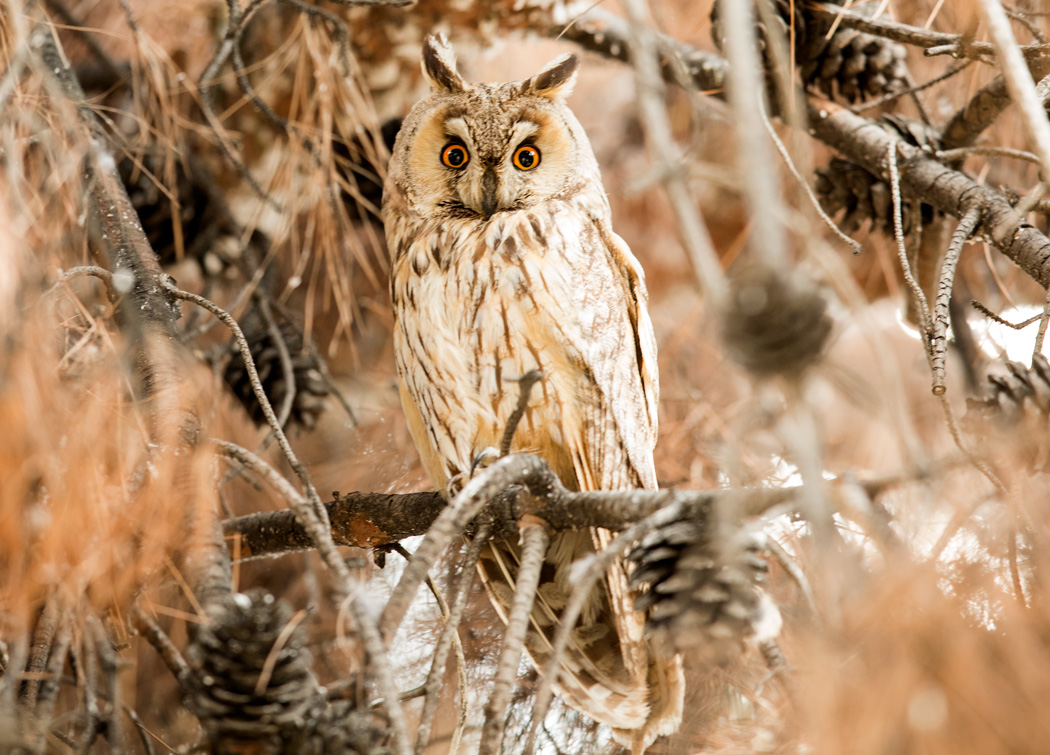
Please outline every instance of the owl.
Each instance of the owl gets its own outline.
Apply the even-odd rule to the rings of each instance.
[[[655,340],[642,269],[624,241],[612,231],[609,205],[588,137],[564,101],[575,83],[578,61],[573,55],[560,56],[531,78],[508,83],[469,84],[458,71],[452,49],[444,38],[430,38],[423,45],[422,68],[432,92],[412,108],[396,138],[384,191],[383,218],[392,259],[391,290],[395,318],[394,343],[402,403],[413,438],[429,476],[439,489],[472,472],[476,458],[499,443],[519,397],[518,379],[535,369],[542,373],[515,433],[512,451],[541,455],[570,490],[656,488],[653,451],[657,433],[658,378]],[[683,684],[679,660],[649,647],[643,631],[644,617],[633,610],[623,564],[616,564],[589,598],[563,660],[557,692],[567,704],[612,727],[618,738],[641,752],[656,736],[674,731],[681,718]],[[570,564],[608,543],[609,532],[596,530],[555,534],[547,554],[525,648],[541,669],[571,589]],[[478,565],[493,605],[505,620],[511,602],[520,552],[516,542],[493,540]]]

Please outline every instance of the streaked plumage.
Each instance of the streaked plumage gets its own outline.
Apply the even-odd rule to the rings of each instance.
[[[433,483],[443,490],[454,476],[470,472],[477,454],[498,444],[519,395],[517,379],[534,369],[543,371],[514,439],[513,450],[541,454],[570,489],[656,488],[653,454],[657,431],[658,382],[655,343],[641,268],[624,242],[612,231],[609,207],[587,136],[563,101],[575,80],[576,58],[564,55],[526,81],[501,84],[467,84],[459,75],[448,43],[431,38],[424,47],[423,68],[433,90],[407,117],[395,145],[384,197],[383,215],[393,262],[391,286],[396,324],[394,337],[402,400],[414,440]],[[638,745],[676,727],[681,715],[682,680],[677,659],[653,658],[643,636],[643,617],[632,610],[623,565],[617,564],[591,599],[574,636],[559,691],[569,704],[612,726]],[[608,541],[608,532],[597,531],[556,535],[548,554],[527,648],[540,665],[569,590],[568,565]],[[518,554],[515,543],[499,542],[484,557],[481,570],[496,608],[503,614],[509,605]]]

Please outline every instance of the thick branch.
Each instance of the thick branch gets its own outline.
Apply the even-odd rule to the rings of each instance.
[[[520,455],[525,471],[513,482],[526,488],[531,495],[515,497],[507,510],[498,513],[513,521],[527,514],[539,516],[557,531],[598,527],[620,531],[658,510],[680,502],[697,515],[715,504],[731,506],[743,516],[757,516],[777,505],[793,500],[800,488],[746,489],[710,491],[671,490],[646,490],[573,492],[565,489],[539,457]],[[447,505],[439,493],[386,494],[353,492],[345,495],[335,494],[335,499],[325,504],[332,524],[333,539],[340,545],[367,548],[393,544],[406,538],[425,534]],[[269,557],[312,548],[313,542],[291,512],[283,510],[253,514],[229,520],[224,525],[226,538],[241,537],[240,551],[242,559]],[[498,507],[505,500],[492,495]]]
[[[1005,78],[1001,75],[990,81],[978,90],[963,107],[958,110],[943,128],[942,137],[942,148],[946,150],[972,145],[984,130],[988,128],[1011,103]],[[1028,61],[1030,71],[1034,79],[1041,79],[1050,73],[1050,57],[1041,57]]]
[[[935,208],[961,219],[973,208],[981,208],[984,213],[979,231],[985,233],[999,250],[1045,288],[1050,282],[1050,239],[1029,224],[1000,193],[980,185],[962,173],[944,165],[923,151],[896,138],[876,124],[832,103],[824,102],[818,107],[810,103],[808,115],[810,130],[815,137],[844,154],[873,174],[885,180],[889,180],[888,150],[895,146],[900,159],[902,192],[908,197],[918,197]]]
[[[325,503],[331,524],[333,540],[339,545],[367,548],[393,544],[408,537],[424,534],[446,505],[440,493],[387,494],[354,492],[345,495],[335,494],[335,500]],[[245,560],[311,549],[315,543],[290,510],[254,513],[224,522],[226,539],[240,537],[240,557]]]

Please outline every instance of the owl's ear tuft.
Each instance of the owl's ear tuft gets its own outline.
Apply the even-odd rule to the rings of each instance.
[[[522,82],[521,89],[522,94],[530,94],[551,99],[564,99],[570,95],[575,84],[578,71],[579,60],[574,54],[565,54],[553,60],[542,70],[532,77]]]
[[[444,34],[428,36],[424,42],[422,54],[422,70],[432,89],[437,92],[456,93],[468,91],[471,87],[458,72],[455,54],[448,40]]]

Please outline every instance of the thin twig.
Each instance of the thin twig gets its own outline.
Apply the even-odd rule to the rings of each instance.
[[[1007,157],[1023,160],[1041,165],[1040,158],[1036,155],[1027,151],[1004,147],[992,146],[970,146],[935,152],[937,159],[950,163],[963,159],[972,154]]]
[[[770,153],[767,139],[762,134],[766,108],[764,102],[766,89],[760,70],[760,61],[755,39],[755,22],[752,3],[733,0],[719,0],[718,6],[726,36],[725,49],[730,65],[728,80],[728,99],[734,113],[733,121],[737,143],[736,155],[750,229],[749,251],[770,270],[784,270],[787,264],[787,252],[783,228],[780,221],[780,183],[775,160]]]
[[[59,270],[59,280],[47,291],[47,295],[52,295],[62,286],[74,278],[88,276],[99,278],[103,283],[107,291],[107,295],[111,302],[116,302],[118,295],[117,289],[114,283],[114,275],[109,270],[96,266],[87,265],[74,267],[67,270]]]
[[[277,351],[284,384],[284,393],[280,409],[277,414],[277,420],[282,429],[286,426],[295,402],[297,388],[294,367],[288,346],[275,319],[267,297],[257,294],[255,300],[266,325],[269,337]]]
[[[228,20],[227,28],[218,50],[201,75],[198,85],[200,95],[199,104],[202,112],[216,137],[216,142],[223,157],[234,167],[245,182],[258,196],[278,211],[283,211],[280,203],[259,184],[252,175],[247,165],[235,155],[227,137],[226,130],[219,120],[214,103],[215,78],[233,51],[234,45],[242,27],[248,17],[248,11],[257,8],[259,3],[252,2],[242,15],[239,3],[234,0],[227,0]]]
[[[73,649],[73,657],[76,667],[79,685],[83,687],[84,732],[75,749],[76,755],[87,755],[98,736],[102,725],[98,701],[98,678],[99,674],[98,651],[96,643],[82,639]]]
[[[136,728],[141,742],[146,755],[154,755],[155,751],[153,747],[151,736],[135,710],[124,704],[123,709]]]
[[[1050,291],[1049,289],[1044,300],[1044,304],[1042,312],[1039,317],[1039,325],[1033,349],[1033,354],[1031,364],[1033,364],[1036,356],[1042,354],[1044,341],[1048,323],[1050,320]]]
[[[819,618],[819,614],[811,585],[803,569],[796,563],[794,559],[774,537],[767,537],[766,546],[770,553],[776,561],[798,587],[801,592],[807,607],[813,617]]]
[[[1016,525],[1013,525],[1008,528],[1008,551],[1009,569],[1014,592],[1014,596],[1022,608],[1028,608],[1028,603],[1025,594],[1022,580],[1018,563],[1018,554],[1017,541],[1018,533]]]
[[[903,228],[901,194],[897,157],[897,145],[894,141],[887,150],[889,166],[891,190],[893,205],[894,233],[897,244],[898,256],[904,277],[914,297],[922,319],[923,337],[924,346],[928,354],[930,350],[930,339],[931,327],[929,307],[924,292],[912,273],[904,238]]]
[[[898,91],[890,92],[877,98],[850,106],[851,111],[858,114],[870,109],[876,108],[907,95],[914,95],[953,77],[973,64],[973,60],[968,59],[944,73],[923,83]]]
[[[544,560],[550,539],[546,523],[538,519],[523,523],[521,531],[521,557],[515,584],[515,594],[509,612],[492,693],[489,702],[485,707],[485,720],[478,755],[497,755],[501,752],[507,712],[524,647],[532,610]]]
[[[1003,494],[1007,494],[1007,488],[989,464],[983,459],[973,453],[963,439],[954,410],[946,394],[940,394],[939,398],[950,434],[957,447],[969,460],[972,465],[981,472],[998,491]]]
[[[803,189],[815,211],[832,233],[849,246],[855,255],[861,254],[862,245],[845,233],[823,209],[811,186],[800,173],[783,142],[780,138],[765,112],[763,110],[762,119],[768,134],[789,171],[796,181]]]
[[[933,379],[932,390],[935,395],[942,395],[946,390],[947,331],[949,322],[949,306],[954,284],[955,271],[964,245],[979,224],[982,216],[981,208],[973,207],[958,223],[942,265],[942,270],[935,304],[932,334],[930,338],[931,362]]]
[[[516,430],[525,413],[533,386],[543,378],[543,373],[539,370],[531,370],[518,380],[519,395],[516,406],[507,421],[500,445],[500,457],[507,456],[510,452]]]
[[[1031,35],[1035,41],[1041,44],[1046,44],[1050,41],[1037,25],[1027,18],[1026,14],[1004,7],[1004,11],[1009,18],[1024,27]]]
[[[172,675],[182,688],[186,688],[186,682],[193,673],[180,652],[164,631],[153,619],[148,616],[141,606],[136,605],[132,613],[132,620],[136,629],[156,651],[169,670]]]
[[[105,735],[111,755],[120,755],[124,752],[122,716],[121,687],[118,675],[119,669],[116,656],[106,632],[96,617],[89,615],[88,624],[93,635],[89,640],[96,644],[101,669],[106,681],[106,693],[109,704],[106,718]]]
[[[1015,330],[1021,330],[1041,319],[1042,315],[1036,315],[1016,324],[1009,321],[1003,318],[989,309],[980,302],[975,299],[971,299],[971,305],[980,312],[990,319],[1000,324]]]

